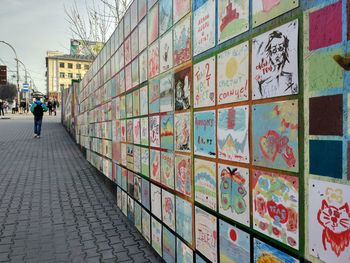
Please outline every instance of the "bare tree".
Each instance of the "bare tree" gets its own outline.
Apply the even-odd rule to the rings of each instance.
[[[105,43],[124,14],[130,1],[131,0],[96,0],[90,0],[90,2],[85,1],[85,11],[78,7],[76,0],[74,0],[71,6],[69,7],[64,6],[67,21],[71,32],[74,38],[81,40],[84,47],[89,52],[92,57],[96,57],[96,52],[89,43],[94,42],[98,42]]]

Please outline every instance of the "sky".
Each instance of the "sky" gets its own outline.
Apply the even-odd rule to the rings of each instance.
[[[66,17],[64,6],[68,7],[72,5],[73,0],[0,0],[0,40],[7,42],[13,46],[17,53],[18,59],[23,62],[32,78],[37,89],[42,92],[46,93],[46,84],[45,71],[46,73],[45,59],[47,51],[57,50],[65,53],[69,53],[70,41],[72,37]],[[4,64],[8,66],[8,70],[16,71],[16,66],[14,52],[6,45],[0,42],[0,65]],[[24,77],[25,73],[22,66],[20,66],[20,84],[24,82]],[[8,77],[8,81],[15,83],[15,78]],[[84,3],[86,0],[77,0],[77,4]],[[8,75],[12,76],[16,72],[8,72]]]

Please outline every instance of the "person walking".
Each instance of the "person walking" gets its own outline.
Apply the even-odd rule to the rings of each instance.
[[[57,102],[55,98],[52,104],[52,112],[53,110],[55,117],[56,115]]]
[[[33,113],[34,117],[34,138],[40,138],[42,121],[43,117],[43,113],[47,111],[48,109],[45,104],[40,101],[40,98],[36,98],[36,99],[33,103],[30,110]]]
[[[0,99],[0,117],[2,112],[3,117],[4,115],[4,101]]]
[[[15,114],[16,112],[16,102],[17,101],[13,100],[12,105],[12,114]]]
[[[49,115],[52,115],[52,104],[51,100],[48,100],[47,105],[47,107],[49,111]]]

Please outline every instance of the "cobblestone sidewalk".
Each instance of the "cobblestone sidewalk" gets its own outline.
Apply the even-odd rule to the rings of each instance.
[[[33,118],[27,118],[12,120],[0,120],[0,262],[141,262],[161,262],[160,258],[132,226],[117,208],[115,196],[105,184],[103,178],[97,175],[97,171],[87,162],[73,141],[66,132],[59,122],[59,118],[52,118],[45,116],[42,131],[42,138],[33,140]]]

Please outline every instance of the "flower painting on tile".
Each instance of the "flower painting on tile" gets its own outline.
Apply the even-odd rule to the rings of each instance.
[[[160,147],[160,123],[159,125],[160,119],[158,115],[154,116],[150,116],[149,119],[149,134],[150,146],[156,147]]]
[[[148,146],[149,142],[148,138],[148,117],[142,117],[144,118],[140,118],[140,124],[141,128],[140,137],[140,144],[146,146]]]
[[[294,263],[299,263],[300,261],[289,255],[281,251],[276,248],[269,245],[255,238],[254,239],[254,262],[273,262]]]
[[[172,17],[173,9],[172,11],[173,1],[165,0],[159,0],[159,27],[160,25],[159,32],[160,30],[159,34],[161,35],[169,29],[172,25]]]
[[[174,26],[173,33],[173,50],[174,66],[180,65],[181,64],[191,59],[191,21],[190,16],[188,16],[182,20],[177,24]]]
[[[124,53],[125,65],[129,64],[131,61],[131,36],[130,36],[126,38],[124,42]]]
[[[161,214],[162,210],[161,205],[161,188],[151,183],[151,210],[152,214],[159,218],[160,220],[161,218]]]
[[[194,112],[194,154],[215,158],[216,154],[216,118],[215,111],[214,110],[210,111]]]
[[[174,95],[173,80],[173,76],[171,73],[164,76],[164,77],[160,79],[160,112],[165,112],[172,111],[173,109],[173,99]]]
[[[221,43],[238,35],[248,30],[249,28],[249,0],[218,0],[218,10],[217,25],[218,39],[218,43]]]
[[[132,92],[131,92],[126,95],[126,117],[128,118],[132,117],[133,113],[133,107],[132,103],[133,101]]]
[[[161,148],[171,150],[173,150],[174,140],[174,115],[171,113],[167,113],[169,114],[165,114],[161,115],[161,119],[160,136],[160,143]]]
[[[162,193],[162,213],[163,217],[162,218],[162,222],[164,223],[170,228],[174,231],[175,231],[175,199],[174,195],[167,191],[166,192],[163,188]]]
[[[178,196],[176,196],[176,233],[180,236],[186,241],[190,244],[192,244],[192,203],[189,202],[183,199]]]
[[[150,149],[141,147],[141,172],[145,177],[149,177],[149,150]]]
[[[131,63],[129,64],[125,67],[125,85],[126,91],[128,91],[132,89],[132,78],[131,73],[132,75],[131,70]]]
[[[160,152],[156,150],[152,150],[151,148],[150,153],[150,174],[151,179],[157,181],[157,182],[161,182],[160,171],[160,166],[161,162],[160,157]]]
[[[174,24],[179,20],[191,10],[191,1],[189,0],[174,0],[173,7],[173,18]]]
[[[180,110],[189,109],[191,105],[191,100],[190,93],[191,89],[192,79],[191,67],[188,67],[174,74],[175,99],[175,110]]]
[[[150,46],[149,45],[148,54],[148,77],[149,79],[154,77],[159,74],[159,42],[157,41]]]
[[[149,243],[151,243],[151,230],[150,215],[147,211],[146,209],[142,208],[142,233],[144,237],[147,241]]]
[[[146,85],[140,88],[140,115],[147,115],[148,113],[148,86]]]
[[[217,184],[216,177],[216,162],[211,162],[204,160],[198,159],[196,158],[194,162],[194,173],[195,195],[195,200],[205,206],[215,211],[217,210],[217,198],[216,200],[217,193],[216,188]]]
[[[133,31],[131,35],[131,51],[132,59],[135,59],[137,56],[139,52],[138,45],[138,31],[137,29]]]
[[[162,224],[157,220],[156,220],[153,216],[151,220],[152,224],[152,246],[159,255],[162,255]]]
[[[139,65],[138,58],[137,58],[133,60],[131,64],[131,77],[132,87],[136,87],[139,83]]]
[[[146,17],[139,23],[138,28],[139,38],[138,36],[139,44],[139,51],[140,51],[144,50],[147,46],[147,17]]]
[[[286,0],[254,0],[256,1],[252,1],[252,11],[253,27],[256,27],[282,14],[299,6],[299,0],[292,0],[294,1]]]
[[[132,103],[133,109],[133,116],[136,117],[140,115],[140,90],[138,89],[134,91],[132,96],[133,98],[133,105]]]
[[[220,240],[219,238],[220,250],[220,262],[225,262],[232,263],[236,262],[245,263],[250,263],[250,235],[247,233],[229,224],[222,220],[219,220],[219,227],[220,233],[219,231]]]
[[[176,245],[176,239],[174,234],[164,227],[163,228],[163,258],[165,262],[170,263],[175,263],[176,261],[175,257]]]
[[[218,235],[217,228],[217,217],[216,217],[197,207],[195,207],[195,227],[196,245],[196,249],[200,252],[212,262],[214,263],[218,262],[217,255],[217,239]]]
[[[216,73],[215,56],[205,60],[201,62],[194,65],[193,68],[194,72],[193,73],[193,88],[194,104],[194,108],[198,108],[202,107],[213,106],[215,105],[215,83],[216,79],[215,77]]]
[[[135,118],[134,120],[133,118],[133,134],[134,144],[140,144],[140,135],[141,129],[140,124],[140,120],[139,118]]]
[[[150,210],[150,185],[149,181],[143,178],[142,179],[141,187],[142,191],[142,195],[141,197],[142,201],[142,205],[149,210]]]
[[[299,168],[298,131],[298,100],[287,100],[289,101],[274,102],[254,105],[252,108],[252,123],[253,161],[254,165],[267,167],[289,171],[298,172]]]
[[[258,36],[252,40],[252,95],[252,99],[259,99],[298,94],[298,20],[292,21]]]
[[[142,230],[142,223],[141,218],[142,214],[141,216],[142,211],[141,206],[139,203],[135,202],[134,205],[134,212],[135,226],[138,230],[140,233]]]
[[[249,117],[249,106],[247,105],[245,106],[240,106],[228,108],[222,108],[218,110],[218,132],[217,130],[218,157],[222,159],[239,162],[248,163],[249,161],[248,129]]]
[[[216,9],[216,4],[215,0],[193,0],[192,3],[193,20],[193,24],[196,25],[193,29],[193,56],[197,55],[215,46],[215,27],[216,19],[215,21]]]
[[[147,0],[138,0],[138,21],[140,21],[147,13],[148,8],[147,7]]]
[[[181,113],[176,113],[175,116],[175,123],[174,127],[175,131],[175,150],[188,152],[190,151],[191,137],[191,131],[190,112],[185,112]]]
[[[142,191],[141,187],[142,181],[140,176],[136,175],[134,177],[134,196],[135,200],[138,200],[136,201],[141,202]]]
[[[246,168],[237,167],[221,164],[219,164],[218,173],[218,193],[219,213],[231,219],[247,226],[251,225],[250,224],[249,194],[249,170]]]
[[[126,134],[127,142],[132,143],[133,143],[133,119],[128,119],[126,120],[127,128],[127,132]]]
[[[141,171],[141,156],[140,147],[135,145],[134,146],[133,152],[134,154],[134,165],[133,170],[138,173],[142,172]]]
[[[239,45],[229,49],[222,52],[217,55],[217,87],[218,91],[217,96],[217,100],[218,104],[222,104],[240,101],[248,100],[249,67],[249,48],[248,41]]]
[[[325,262],[347,262],[350,257],[350,246],[349,242],[350,232],[350,198],[349,194],[350,190],[350,185],[341,184],[318,180],[310,179],[309,182],[309,200],[308,204],[309,208],[309,223],[308,233],[309,241],[309,253],[314,256]]]
[[[183,242],[178,238],[177,239],[177,262],[182,263],[193,263],[193,250],[190,248]]]
[[[161,152],[161,170],[160,168],[161,174],[161,183],[166,186],[172,189],[174,189],[174,156],[172,152]]]
[[[155,80],[149,81],[149,112],[150,114],[159,112],[160,104],[160,93],[159,80],[157,79]]]
[[[148,13],[148,44],[150,44],[158,38],[158,4],[156,4]]]
[[[170,31],[165,34],[164,35],[160,40],[160,73],[162,73],[172,68],[173,66],[173,33],[171,29]]]
[[[298,195],[299,185],[298,177],[255,170],[253,170],[252,183],[253,223],[254,229],[295,249],[299,249],[299,193]]]
[[[175,190],[191,198],[192,196],[192,172],[191,157],[187,155],[176,155],[175,158]]]

